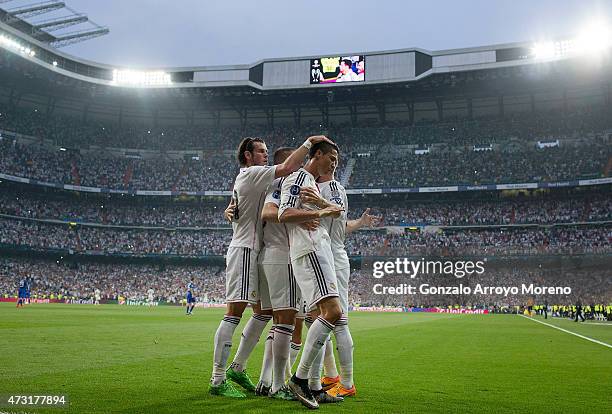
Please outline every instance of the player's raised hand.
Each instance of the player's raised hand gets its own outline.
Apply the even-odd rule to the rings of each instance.
[[[323,141],[326,141],[330,143],[335,144],[330,139],[323,135],[315,135],[317,136],[312,136],[308,138],[308,141],[313,145]]]
[[[298,225],[302,228],[309,231],[313,231],[317,229],[318,228],[320,224],[320,220],[316,219],[314,220],[313,220],[301,223]]]
[[[319,193],[314,188],[310,187],[303,187],[300,191],[300,198],[303,203],[313,204],[320,208],[325,208],[331,205],[331,204],[321,197]]]
[[[379,225],[382,219],[382,216],[378,216],[370,215],[370,208],[367,208],[359,219],[361,223],[360,223],[362,227],[374,227]]]
[[[321,210],[319,210],[319,217],[329,217],[338,218],[344,210],[344,209],[338,206],[331,205]]]
[[[227,221],[232,222],[233,220],[236,204],[234,199],[232,198],[229,205],[228,206],[225,210],[224,212],[224,216]]]

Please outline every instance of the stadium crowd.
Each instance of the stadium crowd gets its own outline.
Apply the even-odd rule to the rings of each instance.
[[[573,264],[564,264],[543,262],[537,263],[513,262],[497,264],[485,263],[483,274],[473,274],[460,279],[452,275],[430,274],[420,274],[412,280],[404,275],[385,276],[382,280],[373,278],[371,269],[362,268],[351,272],[351,287],[349,294],[351,303],[360,306],[414,306],[421,307],[458,305],[479,307],[496,305],[500,307],[508,307],[516,305],[526,305],[531,302],[540,303],[574,305],[578,300],[585,304],[612,304],[612,282],[609,277],[609,272],[605,263],[595,266],[577,266]],[[519,287],[519,293],[506,296],[492,292],[473,294],[449,294],[433,295],[424,290],[416,289],[414,294],[376,294],[374,288],[375,283],[384,286],[399,286],[404,283],[415,286],[426,285],[430,287],[468,285],[473,291],[476,285],[498,287]],[[530,286],[567,287],[571,288],[571,294],[530,294],[522,291],[522,285]]]
[[[119,204],[110,200],[46,199],[36,198],[5,193],[0,196],[0,213],[26,218],[59,220],[75,222],[95,223],[107,225],[168,227],[199,227],[228,225],[223,216],[224,204],[209,204],[204,206],[194,203],[187,204],[181,203],[173,205],[165,204],[144,204],[140,205],[128,204]]]
[[[580,146],[539,149],[522,147],[511,152],[462,150],[457,152],[449,150],[420,155],[401,153],[391,146],[385,146],[365,157],[357,156],[348,187],[352,188],[409,187],[465,184],[471,185],[536,181],[556,181],[583,178],[598,178],[603,176],[608,160],[612,155],[609,142],[589,141]],[[7,174],[48,182],[116,189],[132,189],[156,191],[185,191],[228,190],[238,169],[233,156],[221,154],[211,154],[200,160],[177,160],[161,157],[143,160],[137,160],[64,151],[53,151],[49,148],[28,146],[4,138],[0,143],[0,171]],[[345,170],[340,165],[339,178]]]
[[[411,124],[405,121],[388,121],[383,125],[368,119],[356,126],[342,123],[327,125],[306,121],[300,128],[282,125],[271,128],[258,124],[248,125],[246,135],[263,137],[271,148],[283,145],[299,145],[305,136],[323,132],[340,145],[344,151],[351,152],[359,147],[383,144],[400,145],[442,143],[465,145],[505,142],[512,138],[525,141],[541,139],[568,137],[583,137],[586,133],[605,131],[612,128],[612,123],[609,108],[595,105],[586,107],[569,107],[562,111],[556,109],[532,113],[507,113],[503,119],[496,116],[486,116],[473,119],[447,116],[443,121],[424,119]],[[57,145],[76,148],[93,145],[103,147],[168,150],[219,149],[234,150],[246,133],[238,127],[224,127],[214,128],[210,125],[186,125],[158,126],[142,123],[121,123],[109,121],[84,120],[82,116],[76,117],[57,115],[50,116],[36,108],[11,108],[0,105],[0,129],[50,140]]]
[[[346,247],[349,255],[364,256],[384,256],[420,254],[460,255],[464,254],[483,255],[546,254],[608,253],[612,251],[612,231],[609,227],[591,228],[578,228],[562,227],[549,229],[534,228],[479,230],[465,230],[453,232],[406,232],[399,234],[388,234],[384,231],[361,231],[347,238]],[[144,229],[118,229],[99,227],[50,224],[28,220],[0,219],[0,243],[25,247],[38,250],[53,249],[70,250],[78,252],[101,252],[109,254],[205,256],[206,255],[224,255],[230,240],[230,232],[225,230],[208,230],[204,231],[186,230],[179,231]]]
[[[594,228],[575,228],[561,227],[544,230],[539,228],[520,229],[466,230],[451,232],[406,232],[399,234],[387,234],[377,231],[362,231],[346,239],[346,247],[349,255],[366,256],[379,256],[436,255],[450,256],[473,255],[477,256],[490,255],[501,256],[517,254],[527,255],[544,253],[553,254],[602,253],[612,252],[612,230],[606,227]]]
[[[474,151],[470,149],[459,151],[448,148],[443,151],[426,154],[402,154],[390,146],[383,147],[369,157],[358,157],[351,178],[351,187],[358,188],[410,187],[429,186],[500,184],[504,183],[561,181],[586,177],[591,178],[600,178],[612,153],[609,142],[592,142],[577,147],[573,146],[540,149],[523,147],[516,148],[512,151]]]
[[[153,255],[170,255],[193,256],[220,255],[225,254],[230,236],[228,231],[178,231],[156,230],[115,230],[107,228],[82,226],[75,227],[68,225],[52,225],[29,221],[10,220],[2,219],[0,223],[0,243],[30,248],[36,250],[68,250],[76,252],[88,252],[110,254]]]
[[[451,275],[429,274],[420,274],[414,279],[408,279],[404,276],[386,276],[382,279],[373,279],[371,267],[366,264],[351,273],[350,303],[354,306],[400,306],[405,307],[456,306],[484,308],[507,307],[532,303],[567,305],[572,305],[579,301],[585,304],[609,304],[612,297],[612,283],[609,279],[606,262],[599,262],[595,265],[583,266],[557,262],[521,262],[486,263],[483,275],[474,274],[458,279]],[[88,299],[93,297],[95,289],[100,289],[102,300],[116,300],[121,297],[137,301],[146,301],[148,289],[153,289],[155,300],[172,303],[180,303],[185,294],[187,284],[193,279],[195,294],[200,302],[211,303],[223,303],[225,296],[225,282],[224,269],[219,266],[174,264],[158,265],[85,263],[59,261],[55,262],[20,258],[2,258],[0,262],[0,297],[13,297],[20,281],[27,278],[31,281],[33,298],[65,298]],[[473,288],[478,284],[485,286],[517,286],[526,285],[571,287],[571,293],[566,295],[534,294],[520,293],[506,296],[494,293],[478,294],[448,294],[434,295],[422,293],[418,290],[413,294],[376,294],[373,285],[398,286],[403,283],[417,285],[426,284],[430,286],[457,286],[461,284]]]
[[[193,277],[197,297],[203,302],[225,302],[225,280],[223,268],[212,266],[120,264],[52,262],[28,259],[13,259],[5,258],[0,260],[0,294],[12,296],[19,281],[30,277],[32,285],[32,297],[66,296],[81,299],[91,298],[96,289],[100,290],[102,299],[116,300],[119,296],[134,300],[145,300],[148,296],[147,291],[152,287],[156,299],[177,304],[185,295],[186,287]]]
[[[419,225],[446,225],[535,224],[570,223],[612,220],[612,198],[601,194],[575,199],[560,199],[538,198],[516,200],[512,199],[495,201],[454,201],[430,203],[414,202],[372,208],[372,213],[382,217],[382,224],[386,226]],[[223,219],[222,212],[225,207],[224,203],[218,204],[176,203],[172,204],[135,204],[117,203],[113,200],[97,199],[45,199],[24,195],[17,195],[7,192],[0,195],[0,213],[26,218],[49,219],[110,225],[178,227],[228,226],[227,222]],[[367,206],[357,205],[351,207],[350,218],[356,218]]]
[[[456,119],[440,123],[419,123],[409,126],[398,123],[381,126],[336,126],[323,131],[340,144],[343,163],[352,157],[356,160],[348,186],[354,188],[405,187],[518,182],[525,181],[555,181],[582,178],[597,178],[604,175],[612,153],[610,149],[612,123],[610,114],[601,108],[586,110],[574,110],[563,116],[557,112],[504,118],[490,118],[475,120]],[[0,119],[0,128],[50,139],[56,146],[26,145],[7,138],[0,140],[0,172],[50,182],[117,189],[192,191],[229,189],[238,168],[232,153],[243,135],[260,136],[266,140],[271,151],[279,146],[299,144],[305,135],[322,132],[320,125],[299,129],[280,127],[270,131],[254,125],[246,131],[230,128],[210,129],[199,127],[171,127],[165,132],[146,127],[122,126],[104,126],[60,117],[48,119],[31,110],[4,111]],[[164,142],[163,150],[188,149],[190,141],[197,148],[206,150],[202,156],[173,159],[161,150],[156,157],[145,159],[118,157],[103,149],[86,150],[88,145],[95,144],[105,147],[161,149],[155,143]],[[554,141],[561,138],[572,140],[557,147],[537,149],[534,142],[539,139]],[[428,153],[416,155],[411,145],[427,146],[441,142]],[[499,145],[490,151],[474,151],[472,145]],[[156,136],[156,141],[149,142],[145,137]],[[345,170],[343,164],[339,168],[339,176]],[[74,141],[63,139],[57,137],[74,137]],[[64,145],[62,152],[56,145]],[[191,141],[188,136],[198,137]]]

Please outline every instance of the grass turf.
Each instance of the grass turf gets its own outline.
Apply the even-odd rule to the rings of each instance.
[[[585,340],[514,315],[458,315],[371,313],[351,313],[350,318],[355,347],[355,373],[358,395],[342,403],[320,407],[321,411],[342,413],[423,412],[612,412],[612,349]],[[207,412],[250,413],[305,411],[297,402],[284,402],[251,396],[243,401],[211,396],[206,392],[212,363],[212,340],[223,311],[196,309],[193,316],[187,318],[180,307],[147,308],[112,305],[30,305],[23,309],[15,309],[13,304],[1,303],[0,311],[0,395],[69,395],[70,407],[66,410],[0,406],[0,412],[149,413]],[[584,325],[549,318],[548,322],[607,343],[612,344],[612,326]],[[249,373],[255,382],[259,373],[263,347],[259,344],[249,362]],[[244,320],[234,336],[236,350]]]

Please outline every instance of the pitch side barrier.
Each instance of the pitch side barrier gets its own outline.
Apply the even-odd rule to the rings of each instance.
[[[174,231],[228,231],[232,230],[232,226],[222,225],[216,225],[196,227],[176,226],[166,226],[126,225],[106,224],[87,222],[76,219],[44,219],[12,215],[10,214],[0,213],[0,218],[23,221],[27,221],[57,225],[63,225],[68,224],[74,226],[80,226],[113,229],[137,230]],[[443,229],[481,229],[485,228],[489,229],[504,228],[525,228],[579,226],[610,225],[612,221],[608,220],[599,220],[601,221],[577,222],[537,223],[490,224],[456,225],[440,225],[433,223],[416,223],[386,226],[382,226],[374,228],[359,229],[362,231],[377,231],[414,226],[423,228],[431,226]]]
[[[399,307],[377,306],[354,306],[349,310],[359,312],[392,312],[401,313],[405,312],[412,313],[439,313],[462,314],[488,314],[490,313],[488,309],[451,308],[425,307]]]
[[[414,193],[431,193],[477,191],[513,190],[522,189],[561,188],[612,184],[612,177],[592,179],[583,179],[555,182],[538,182],[520,183],[473,185],[441,186],[427,187],[348,189],[346,191],[348,195],[373,194]],[[227,190],[181,191],[162,191],[129,189],[125,190],[54,183],[0,173],[0,179],[26,184],[42,186],[65,190],[94,193],[135,195],[142,196],[178,196],[182,195],[195,196],[231,196],[232,192]]]

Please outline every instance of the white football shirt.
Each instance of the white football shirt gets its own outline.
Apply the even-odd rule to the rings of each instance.
[[[234,182],[232,198],[236,204],[232,223],[233,233],[230,247],[245,247],[250,248],[255,251],[259,251],[262,240],[262,227],[261,212],[268,187],[274,182],[276,166],[252,166],[241,169]]]
[[[346,229],[348,205],[348,201],[345,189],[338,181],[332,180],[318,184],[321,195],[324,199],[344,209],[339,218],[326,217],[321,219],[321,224],[327,231],[331,240],[331,246],[334,259],[334,265],[336,269],[343,269],[351,267],[344,243],[346,236]]]
[[[318,210],[319,208],[313,204],[302,203],[299,195],[302,189],[308,187],[312,188],[318,193],[319,191],[314,176],[302,168],[286,178],[282,184],[281,197],[279,211],[279,218],[284,211],[291,208],[310,210]],[[305,230],[298,225],[291,223],[287,223],[289,237],[290,251],[290,256],[292,260],[296,259],[315,251],[321,250],[321,242],[325,240],[330,243],[329,236],[326,230],[320,225],[315,231]]]
[[[287,225],[280,223],[268,222],[264,222],[263,227],[263,247],[259,256],[259,262],[263,264],[289,264],[289,239]],[[282,184],[286,178],[283,177],[275,179],[273,184],[265,199],[264,204],[273,203],[278,207],[280,203]]]

